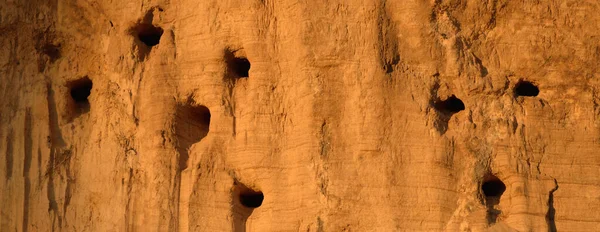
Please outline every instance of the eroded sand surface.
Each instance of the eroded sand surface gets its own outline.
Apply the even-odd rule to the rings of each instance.
[[[2,0],[0,10],[0,231],[489,231],[600,231],[600,56],[600,2],[593,0],[538,1],[480,0],[334,0],[330,1],[258,0],[190,0],[166,1],[61,0],[39,1]]]

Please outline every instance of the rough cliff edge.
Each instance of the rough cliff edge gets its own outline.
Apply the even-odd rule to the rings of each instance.
[[[600,4],[597,0],[532,1],[486,0],[374,0],[362,1],[182,0],[172,1],[2,0],[0,8],[0,231],[558,231],[600,231],[600,212]]]

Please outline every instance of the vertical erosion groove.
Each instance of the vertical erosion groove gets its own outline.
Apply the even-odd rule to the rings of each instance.
[[[5,155],[6,171],[5,169],[6,175],[5,173],[6,180],[8,180],[12,177],[13,165],[13,147],[12,142],[13,144],[13,139],[12,130],[9,129],[8,136],[7,134],[6,141],[6,151]]]
[[[46,84],[48,110],[50,134],[49,142],[50,148],[49,160],[47,162],[46,172],[48,176],[47,183],[47,197],[49,206],[48,211],[49,213],[53,213],[52,226],[54,230],[56,221],[58,220],[58,228],[62,228],[62,219],[58,211],[58,205],[56,198],[54,187],[54,170],[58,158],[56,157],[58,152],[65,144],[58,122],[58,115],[55,98],[55,93],[52,87],[52,83],[48,79],[47,86]]]
[[[378,44],[380,44],[379,51],[380,61],[384,70],[387,75],[393,72],[400,61],[400,56],[398,52],[398,43],[397,30],[388,13],[386,6],[386,2],[382,1],[381,5],[379,6],[378,13],[378,23],[379,27],[377,33],[378,31]]]
[[[29,174],[31,166],[33,152],[32,129],[33,126],[32,121],[31,109],[26,109],[24,129],[25,134],[24,137],[24,149],[25,153],[24,162],[23,174],[24,180],[24,191],[23,212],[22,231],[28,231],[29,215],[29,197],[31,185],[30,180]]]
[[[554,192],[558,190],[559,187],[556,179],[554,179],[555,187],[549,192],[548,205],[548,210],[546,214],[546,220],[549,232],[555,232],[557,231],[555,221],[555,215],[556,211],[554,207]]]
[[[249,72],[251,67],[251,63],[246,57],[244,49],[236,49],[226,48],[224,51],[223,58],[225,63],[225,67],[223,79],[225,88],[226,103],[225,107],[229,114],[232,118],[232,133],[235,138],[236,134],[236,128],[237,124],[236,119],[235,110],[234,89],[237,81],[241,79],[249,78]]]

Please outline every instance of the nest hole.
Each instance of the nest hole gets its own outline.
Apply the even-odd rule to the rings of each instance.
[[[82,78],[68,82],[67,86],[69,87],[70,95],[74,103],[80,108],[90,107],[89,106],[89,102],[88,97],[90,96],[93,85],[93,83],[87,76]]]
[[[154,26],[155,25],[143,23],[142,24],[138,24],[135,28],[135,32],[137,33],[137,38],[148,47],[152,47],[159,44],[160,42],[161,36],[162,36],[164,32],[162,28]]]
[[[234,227],[234,231],[246,231],[246,224],[249,218],[255,209],[261,206],[264,199],[264,195],[261,191],[250,188],[242,183],[234,179],[233,184],[233,188],[231,192],[232,202],[231,208],[233,215]]]
[[[496,177],[492,176],[490,179],[482,183],[481,189],[483,193],[486,198],[492,197],[496,197],[499,198],[503,194],[506,189],[506,187],[504,183]]]
[[[251,67],[251,63],[244,55],[240,55],[244,52],[242,51],[226,51],[225,57],[227,64],[228,71],[233,78],[245,78],[249,77],[249,71]]]
[[[494,206],[499,205],[501,196],[505,192],[506,188],[505,184],[498,178],[494,175],[488,174],[484,179],[481,185],[481,191],[485,198],[483,202],[487,209],[487,220],[489,225],[493,224],[497,222],[499,216],[502,212]]]
[[[260,191],[252,189],[241,183],[236,181],[234,181],[234,187],[235,189],[233,193],[237,195],[239,202],[243,207],[251,209],[257,208],[261,206],[264,199],[264,194]]]
[[[534,84],[532,82],[526,81],[521,81],[515,85],[514,92],[516,96],[520,96],[533,97],[538,96],[539,92],[539,88]]]
[[[201,141],[208,134],[210,125],[211,115],[210,111],[206,106],[200,105],[184,104],[186,105],[178,105],[176,109],[175,131],[177,142],[176,146],[179,154],[179,169],[183,170],[187,168],[187,164],[189,157],[189,149],[192,145]]]
[[[441,100],[435,103],[435,107],[438,111],[452,114],[457,113],[463,110],[465,110],[465,106],[463,102],[458,98],[454,95],[451,96],[445,100]]]
[[[241,193],[240,194],[239,199],[240,197],[240,203],[244,206],[248,208],[257,208],[261,206],[264,199],[264,196],[262,192],[255,192],[251,190],[250,191]]]

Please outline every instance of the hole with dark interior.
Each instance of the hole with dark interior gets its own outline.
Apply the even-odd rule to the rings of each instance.
[[[227,50],[225,55],[225,59],[227,63],[228,72],[232,78],[245,78],[249,77],[249,71],[251,67],[250,61],[243,55],[245,53],[242,51],[231,51]]]
[[[163,33],[163,29],[159,27],[155,27],[154,25],[150,24],[140,24],[136,27],[137,35],[138,39],[142,42],[149,47],[155,46],[155,45],[159,44],[160,40],[161,37]]]
[[[68,85],[70,89],[70,95],[75,103],[79,105],[84,105],[89,104],[88,98],[91,93],[91,92],[93,85],[92,81],[87,77],[83,77],[83,78],[69,82]]]
[[[500,197],[506,189],[505,185],[502,181],[495,177],[494,177],[482,183],[481,189],[485,197]]]
[[[531,82],[527,81],[521,81],[515,85],[514,92],[516,96],[521,96],[534,97],[538,95],[539,93],[539,88]]]
[[[458,98],[454,95],[453,95],[444,100],[442,100],[435,103],[435,108],[439,111],[452,114],[459,112],[465,109],[465,106],[463,102]]]
[[[239,200],[242,205],[248,208],[256,208],[261,206],[264,199],[264,197],[263,193],[259,191],[255,191],[248,189],[245,191],[240,192]]]

